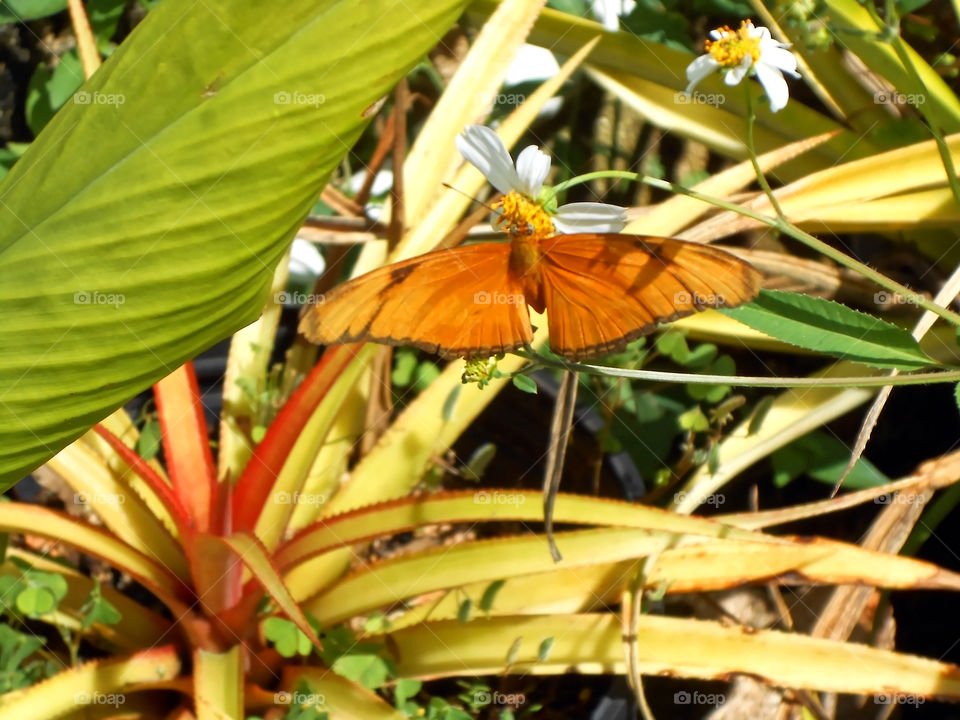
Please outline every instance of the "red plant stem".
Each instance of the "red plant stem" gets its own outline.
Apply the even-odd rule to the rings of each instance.
[[[192,529],[199,532],[210,532],[213,505],[218,493],[217,480],[201,398],[192,362],[188,362],[154,385],[154,391],[161,427],[167,468],[173,484],[174,493],[187,512],[187,519]]]

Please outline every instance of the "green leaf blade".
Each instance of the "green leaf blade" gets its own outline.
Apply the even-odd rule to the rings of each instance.
[[[17,480],[130,398],[190,358],[254,320],[261,311],[276,264],[331,173],[370,120],[365,113],[443,34],[462,10],[463,0],[352,3],[294,0],[272,15],[255,0],[164,0],[48,123],[0,186],[0,387],[5,388],[0,408],[0,487]]]
[[[885,369],[914,370],[937,364],[920,349],[916,340],[907,331],[870,315],[854,310],[836,302],[788,292],[764,290],[754,301],[736,308],[720,310],[725,314],[753,328],[792,345]]]

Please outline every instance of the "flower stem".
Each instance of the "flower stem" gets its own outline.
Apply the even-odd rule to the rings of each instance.
[[[925,372],[902,374],[892,377],[886,374],[866,376],[828,377],[777,377],[712,375],[646,370],[638,370],[570,362],[560,359],[555,359],[518,349],[515,354],[545,367],[591,374],[655,382],[668,382],[691,384],[726,385],[740,387],[803,387],[874,388],[892,385],[909,385],[939,383],[954,383],[960,380],[960,370]]]
[[[770,202],[779,219],[787,223],[787,221],[780,205],[766,179],[755,151],[754,138],[754,128],[756,115],[752,96],[749,84],[744,83],[747,113],[746,142],[748,155],[757,177],[758,183]]]

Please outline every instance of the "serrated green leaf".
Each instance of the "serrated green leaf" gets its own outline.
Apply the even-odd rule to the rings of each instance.
[[[916,340],[905,330],[870,315],[854,310],[836,302],[789,292],[764,290],[754,301],[736,308],[720,311],[753,328],[792,345],[881,368],[912,370],[935,364],[920,348]]]
[[[461,12],[466,0],[372,0],[362,3],[292,0],[272,14],[257,0],[163,0],[81,89],[85,102],[68,102],[5,177],[0,188],[0,387],[5,389],[0,411],[0,484],[4,487],[41,463],[127,400],[193,356],[257,318],[277,264],[329,176],[370,120],[365,112],[441,38]]]

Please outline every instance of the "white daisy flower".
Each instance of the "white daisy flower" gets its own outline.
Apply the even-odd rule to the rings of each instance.
[[[729,86],[737,85],[751,72],[757,76],[769,100],[771,111],[776,113],[786,105],[789,95],[788,87],[783,72],[798,78],[796,56],[787,49],[789,45],[774,40],[767,28],[754,26],[750,20],[745,20],[738,31],[725,27],[710,31],[711,39],[706,42],[707,53],[696,58],[685,70],[689,84],[686,90],[687,94],[707,76],[719,70],[724,73],[724,81]]]
[[[495,206],[500,214],[496,222],[499,226],[521,234],[534,233],[544,237],[557,233],[619,233],[627,223],[624,209],[617,206],[594,202],[571,203],[555,208],[545,207],[541,197],[544,183],[551,167],[551,158],[534,145],[528,146],[518,155],[515,166],[500,137],[488,127],[476,125],[466,127],[455,143],[464,158],[478,169],[497,190],[505,195]]]

